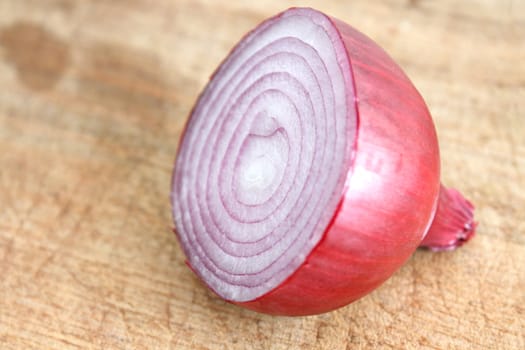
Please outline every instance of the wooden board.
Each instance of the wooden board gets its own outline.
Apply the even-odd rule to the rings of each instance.
[[[347,307],[319,316],[300,318],[272,317],[244,310],[221,301],[209,293],[185,266],[183,254],[171,230],[169,188],[172,164],[181,131],[190,108],[213,70],[240,37],[264,18],[297,3],[292,1],[112,0],[74,1],[60,0],[0,1],[0,349],[495,349],[525,349],[525,2],[517,0],[453,1],[303,1],[348,22],[378,41],[404,68],[427,101],[435,119],[441,145],[443,182],[460,189],[477,205],[478,234],[468,245],[453,253],[416,252],[409,262],[378,290]]]

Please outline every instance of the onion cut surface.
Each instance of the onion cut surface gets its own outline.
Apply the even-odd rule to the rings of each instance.
[[[246,37],[233,51],[216,73],[194,109],[181,145],[174,182],[174,214],[181,240],[193,269],[221,296],[229,300],[242,301],[252,300],[275,288],[300,266],[321,238],[340,200],[349,166],[356,128],[356,113],[346,52],[335,28],[324,15],[298,10],[264,23]]]
[[[194,107],[179,147],[172,183],[172,202],[176,232],[191,268],[216,293],[224,299],[258,311],[276,314],[298,315],[324,312],[344,305],[360,297],[379,285],[404,263],[431,229],[439,198],[439,154],[434,126],[423,100],[406,76],[384,51],[369,39],[349,26],[312,9],[293,8],[267,20],[245,36],[216,71]],[[452,232],[446,239],[446,250],[454,246],[455,236]],[[440,229],[428,242],[442,242]],[[472,214],[464,219],[472,223]]]

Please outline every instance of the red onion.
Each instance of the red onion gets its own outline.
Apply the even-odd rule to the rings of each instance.
[[[370,39],[348,25],[312,9],[293,8],[267,20],[245,36],[216,71],[192,111],[179,147],[172,183],[172,203],[176,232],[191,268],[217,295],[233,303],[265,313],[291,315],[304,315],[324,312],[346,305],[376,288],[397,270],[420,245],[435,250],[453,250],[474,234],[473,207],[457,191],[440,186],[439,150],[434,125],[423,99],[406,76],[387,54]]]

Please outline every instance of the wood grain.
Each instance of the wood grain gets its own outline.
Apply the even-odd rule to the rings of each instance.
[[[297,2],[272,0],[263,2],[186,0],[169,1],[123,0],[70,1],[66,0],[0,1],[0,349],[467,349],[525,349],[525,122],[525,3],[519,0],[451,1],[304,1],[353,25],[380,43],[404,68],[427,101],[434,116],[440,140],[444,183],[461,189],[477,205],[478,234],[468,245],[453,253],[416,252],[412,259],[382,287],[354,304],[329,314],[302,318],[271,317],[250,312],[222,302],[209,293],[184,265],[184,257],[172,232],[168,197],[171,169],[180,133],[190,108],[213,70],[239,38],[259,21]]]

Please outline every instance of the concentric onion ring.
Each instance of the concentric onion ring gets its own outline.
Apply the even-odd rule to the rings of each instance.
[[[297,270],[322,237],[341,199],[356,136],[356,116],[349,62],[343,42],[330,19],[318,12],[295,9],[266,21],[249,34],[237,45],[212,77],[193,110],[180,145],[173,178],[172,201],[177,233],[189,263],[197,274],[218,294],[225,299],[240,302],[253,300],[275,288]]]

